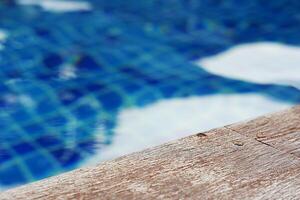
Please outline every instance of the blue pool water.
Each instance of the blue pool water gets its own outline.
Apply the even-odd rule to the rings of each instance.
[[[0,3],[0,163],[0,184],[2,188],[27,183],[82,166],[86,160],[94,156],[101,157],[102,150],[114,144],[120,113],[127,109],[148,107],[164,100],[179,99],[187,99],[191,97],[207,98],[216,95],[260,95],[272,101],[292,105],[300,102],[300,90],[295,85],[267,83],[259,83],[217,75],[196,64],[197,60],[223,52],[236,45],[253,42],[278,42],[283,44],[296,46],[300,45],[300,2],[295,0],[254,1],[216,0],[173,0],[169,1],[157,0],[140,1],[102,0],[69,1],[55,0],[32,1],[25,0],[14,3]],[[123,143],[129,143],[134,138],[125,138]],[[219,107],[226,107],[226,97]],[[213,120],[207,116],[206,121]]]

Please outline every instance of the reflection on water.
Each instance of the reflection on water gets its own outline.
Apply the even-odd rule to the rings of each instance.
[[[298,45],[300,41],[298,35],[300,27],[298,14],[299,6],[297,2],[278,1],[266,2],[255,1],[247,2],[202,0],[196,1],[164,1],[154,0],[145,2],[127,1],[83,1],[71,5],[72,1],[46,0],[42,2],[21,0],[21,4],[0,4],[0,80],[0,184],[5,187],[26,183],[63,172],[90,162],[84,162],[94,158],[102,160],[182,136],[179,132],[188,133],[228,123],[227,119],[238,120],[283,108],[300,102],[300,91],[291,85],[274,82],[257,82],[230,78],[235,77],[243,79],[244,76],[216,75],[192,62],[207,56],[212,56],[240,43],[262,41],[282,42],[288,45]],[[173,117],[171,124],[183,124],[177,127],[168,125],[160,120],[155,121],[152,114],[159,116]],[[247,105],[260,112],[249,112],[242,108]],[[88,9],[81,9],[79,4],[89,5]],[[139,148],[126,149],[127,145]],[[290,66],[284,66],[288,73]],[[116,146],[118,153],[113,153]],[[148,138],[149,144],[143,141]],[[216,116],[222,116],[215,121]],[[157,106],[165,103],[163,107]]]
[[[237,45],[229,50],[214,56],[209,57],[199,60],[199,65],[212,73],[231,78],[246,80],[252,82],[269,84],[271,83],[276,84],[289,85],[300,89],[300,51],[300,47],[268,42],[258,42],[249,44]]]

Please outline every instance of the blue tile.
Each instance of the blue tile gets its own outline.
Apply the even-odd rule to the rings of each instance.
[[[45,133],[45,128],[44,128],[38,123],[33,123],[23,126],[23,129],[30,135],[40,135],[44,133]]]
[[[38,36],[45,37],[49,36],[50,32],[46,29],[40,28],[36,28],[35,31]]]
[[[81,120],[87,119],[95,117],[95,116],[97,113],[91,106],[87,105],[80,105],[79,107],[74,110],[74,113],[77,118]]]
[[[63,62],[63,60],[60,55],[59,55],[55,53],[51,53],[47,55],[46,55],[43,61],[46,67],[50,68],[51,69],[58,69],[58,68]]]
[[[119,94],[113,91],[109,91],[99,95],[98,96],[99,101],[102,103],[104,109],[110,111],[114,111],[118,109],[122,104],[122,99]]]
[[[22,75],[21,71],[15,70],[10,70],[12,71],[8,71],[6,74],[6,76],[13,79],[17,78],[21,78],[22,76]]]
[[[36,109],[36,110],[39,114],[43,116],[43,115],[54,112],[54,111],[58,109],[58,106],[54,104],[52,104],[54,103],[50,101],[52,100],[45,100],[41,102],[39,102],[39,103]]]
[[[28,153],[32,152],[36,149],[29,143],[27,143],[23,142],[13,146],[13,149],[19,154],[24,155]]]
[[[58,127],[65,126],[67,122],[67,119],[62,115],[64,114],[59,115],[59,113],[55,113],[58,115],[45,119],[45,123],[46,123],[53,127]]]
[[[81,98],[84,94],[78,89],[68,89],[64,90],[59,93],[59,97],[61,101],[63,104],[68,105],[72,103],[73,103]]]
[[[122,84],[122,88],[127,92],[129,93],[133,93],[138,91],[142,88],[141,84],[133,82],[127,81],[126,83]]]
[[[126,66],[128,67],[124,67],[120,69],[121,72],[126,74],[130,76],[136,77],[137,78],[141,78],[141,79],[145,76],[144,73],[143,73],[137,69],[134,68],[134,67]]]
[[[9,153],[9,152],[8,150],[2,147],[0,147],[0,165],[5,162],[11,159],[12,158],[14,157]]]
[[[92,91],[90,92],[100,91],[104,89],[109,88],[109,86],[103,83],[91,83],[86,86],[87,90]]]
[[[51,72],[47,71],[37,72],[36,75],[37,78],[43,81],[47,80],[48,81],[52,80],[56,78],[58,78],[58,74],[57,72],[53,70],[54,71],[49,71]]]
[[[210,84],[204,84],[199,86],[198,86],[196,90],[197,90],[197,94],[201,95],[205,95],[217,93],[217,91],[220,89],[215,86]]]
[[[7,86],[2,83],[0,83],[0,93],[4,94],[5,93],[9,91],[10,90]]]
[[[66,167],[70,167],[76,164],[81,158],[80,154],[79,154],[71,149],[63,148],[55,150],[53,150],[51,152],[52,154],[62,166]]]
[[[136,103],[139,106],[145,106],[155,101],[156,99],[157,101],[157,97],[155,96],[156,95],[150,92],[148,92],[143,94],[137,98]]]
[[[22,184],[28,181],[25,177],[24,174],[17,165],[11,165],[13,166],[8,166],[4,168],[1,168],[0,173],[0,184],[2,184],[8,186]]]
[[[92,139],[88,141],[80,142],[81,143],[77,144],[77,148],[81,150],[79,151],[86,152],[87,152],[91,154],[97,152],[95,151],[99,150],[99,148],[100,144],[95,141],[94,140],[96,139]]]
[[[107,130],[110,130],[114,128],[116,124],[115,120],[111,119],[106,119],[102,121],[103,125],[105,126]]]
[[[76,65],[80,71],[81,70],[94,71],[94,70],[98,71],[101,70],[101,66],[91,57],[87,55],[83,55],[85,56],[82,56]]]
[[[50,175],[50,174],[48,173],[52,171],[53,174],[54,169],[53,165],[49,159],[45,156],[41,154],[37,153],[34,154],[34,155],[27,158],[26,158],[25,162],[28,167],[29,165],[29,169],[32,175],[37,178],[44,178]]]
[[[31,119],[32,115],[31,115],[24,109],[18,109],[18,110],[12,113],[11,112],[11,116],[14,120],[19,121],[24,121],[30,119]]]
[[[40,146],[45,148],[57,146],[62,144],[62,143],[59,139],[52,135],[45,135],[43,136],[42,136],[36,139],[36,141]]]
[[[177,87],[173,85],[164,85],[166,86],[161,86],[160,90],[161,90],[163,94],[166,98],[174,96],[177,91]]]

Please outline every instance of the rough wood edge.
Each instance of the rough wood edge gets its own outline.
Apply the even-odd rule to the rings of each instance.
[[[289,199],[297,199],[300,195],[300,142],[300,105],[287,110],[248,121],[230,125],[167,143],[163,145],[125,156],[111,161],[105,162],[95,167],[88,167],[79,169],[57,176],[9,190],[0,194],[0,199],[116,199],[175,199],[190,198],[195,199],[201,197],[205,199],[220,198],[230,199],[235,198],[259,198],[266,199],[275,197]]]

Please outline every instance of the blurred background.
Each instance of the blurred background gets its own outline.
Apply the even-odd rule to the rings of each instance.
[[[142,1],[126,0],[0,0],[0,184],[0,188],[4,189],[38,180],[80,167],[98,163],[189,135],[290,107],[300,102],[300,2],[296,0],[275,0],[271,1],[255,0],[148,0]]]

